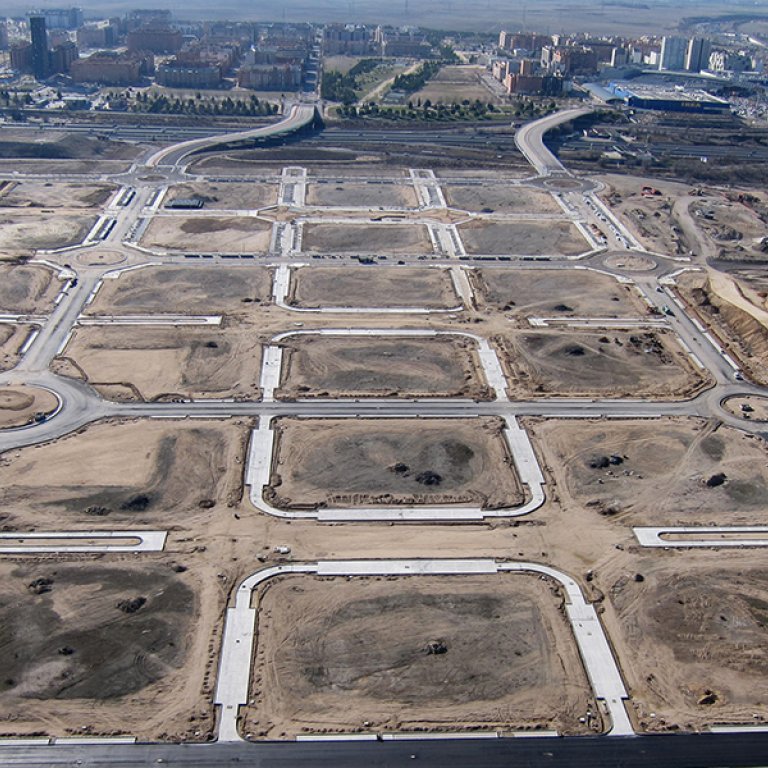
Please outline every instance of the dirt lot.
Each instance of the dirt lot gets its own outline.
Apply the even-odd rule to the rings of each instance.
[[[239,326],[225,328],[190,326],[88,326],[77,329],[64,354],[67,364],[61,366],[62,372],[71,375],[81,374],[106,397],[121,400],[167,400],[179,398],[230,397],[258,398],[262,340],[251,328]],[[76,368],[73,372],[71,360]]]
[[[394,307],[453,308],[460,304],[447,270],[410,268],[389,269],[378,267],[373,270],[365,266],[357,269],[346,267],[344,269],[326,268],[298,269],[292,273],[290,303],[303,307]]]
[[[360,207],[415,208],[417,204],[415,192],[412,186],[402,185],[327,181],[322,183],[310,183],[307,188],[306,203],[310,205],[340,207]]]
[[[717,256],[724,259],[747,260],[753,259],[765,261],[768,242],[763,246],[763,240],[766,236],[766,221],[768,221],[768,203],[765,194],[752,190],[744,201],[739,201],[739,193],[735,191],[724,196],[719,190],[713,194],[696,199],[690,204],[689,211],[696,226],[708,236],[717,251]]]
[[[241,427],[222,421],[179,422],[159,420],[95,424],[53,443],[7,452],[0,457],[0,524],[23,530],[38,527],[60,530],[106,527],[129,527],[186,525],[218,515],[231,495],[240,498],[241,472],[237,463],[243,460],[245,432]]]
[[[558,221],[536,222],[532,221],[502,222],[475,220],[458,226],[466,251],[471,254],[552,255],[569,255],[582,253],[590,250],[590,246],[572,223]]]
[[[12,369],[18,364],[20,357],[19,353],[25,342],[33,330],[31,326],[22,325],[0,324],[0,371],[6,371]]]
[[[29,562],[0,564],[0,623],[0,653],[5,661],[0,685],[1,735],[44,733],[61,736],[124,733],[150,738],[173,733],[191,736],[189,717],[208,705],[199,692],[202,662],[193,652],[206,646],[197,636],[198,601],[192,574],[175,574],[167,564],[113,562],[108,565],[90,563]],[[209,718],[192,727],[210,728]]]
[[[646,314],[646,306],[640,299],[633,287],[622,285],[613,278],[591,270],[551,270],[539,269],[531,270],[487,269],[483,268],[469,273],[484,304],[491,308],[514,313],[522,323],[528,316],[551,317],[638,317]]]
[[[609,592],[611,636],[619,652],[642,729],[661,730],[679,727],[694,729],[720,723],[757,724],[765,718],[765,702],[768,697],[768,576],[763,553],[744,551],[732,560],[717,552],[687,556],[684,568],[677,558],[668,561],[646,555],[636,566],[645,579],[640,584],[626,574],[612,573]],[[763,715],[757,721],[753,714]]]
[[[21,426],[31,422],[36,413],[51,413],[58,406],[58,400],[52,393],[46,390],[21,385],[12,387],[6,386],[0,387],[0,429]]]
[[[297,337],[286,340],[281,387],[283,397],[290,398],[310,396],[362,396],[407,397],[425,396],[491,398],[481,370],[474,343],[467,339],[455,336],[418,339],[403,337],[338,337],[314,335]]]
[[[537,426],[537,442],[557,483],[558,493],[565,508],[573,505],[594,511],[596,519],[603,517],[618,521],[620,525],[740,525],[764,523],[764,501],[768,492],[768,452],[763,441],[731,428],[702,420],[681,418],[646,421],[545,421]]]
[[[694,370],[687,357],[675,340],[664,332],[592,332],[544,330],[505,335],[497,340],[510,384],[510,391],[520,395],[543,394],[611,397],[648,396],[677,399],[685,396],[706,383],[698,369]]]
[[[689,246],[682,236],[678,220],[673,211],[675,201],[689,193],[691,189],[688,185],[654,179],[645,179],[616,175],[608,175],[599,177],[607,185],[600,195],[647,248],[653,252],[677,254],[687,253]],[[660,195],[642,196],[642,188],[646,185],[658,190]]]
[[[116,188],[112,184],[87,184],[40,182],[9,182],[0,182],[0,207],[61,208],[92,208],[104,205]]]
[[[276,462],[273,467],[272,484],[265,492],[265,498],[283,508],[324,505],[339,506],[361,505],[432,504],[470,505],[491,508],[514,506],[522,502],[523,494],[502,434],[503,422],[495,418],[476,419],[360,420],[308,419],[282,419],[277,424]]]
[[[549,194],[541,191],[523,187],[489,183],[478,186],[442,185],[442,190],[450,207],[473,212],[496,213],[559,213],[561,209]]]
[[[494,576],[420,577],[389,579],[321,579],[309,577],[286,577],[267,586],[259,603],[259,633],[252,686],[253,706],[246,709],[243,730],[254,738],[283,738],[306,732],[393,730],[525,729],[546,727],[569,733],[587,730],[577,719],[589,709],[596,710],[572,635],[560,607],[562,600],[552,585],[528,574]],[[429,643],[436,643],[443,652],[427,653]]]
[[[734,299],[739,305],[723,298],[713,285],[711,277],[704,273],[686,273],[675,280],[681,296],[727,345],[730,353],[738,359],[746,375],[761,384],[768,384],[768,328],[764,321],[767,316],[762,298],[754,296],[754,291],[738,282]],[[754,311],[749,307],[750,303],[754,305]],[[753,312],[745,311],[745,307]]]
[[[271,295],[271,280],[268,270],[262,267],[230,268],[218,265],[214,268],[165,266],[161,268],[147,268],[123,273],[117,280],[105,280],[94,302],[89,308],[89,314],[185,313],[198,314],[230,313],[245,310],[250,306],[267,300]]]
[[[193,183],[176,185],[171,188],[164,200],[164,205],[180,198],[198,197],[204,200],[206,209],[252,210],[278,204],[278,184],[271,185],[255,183],[217,182]]]
[[[37,249],[50,249],[80,244],[97,220],[94,216],[63,215],[15,211],[11,213],[0,214],[0,249],[16,253],[30,253]]]
[[[23,314],[32,314],[49,312],[53,307],[53,302],[61,286],[60,282],[56,279],[53,272],[47,268],[27,265],[0,265],[0,308],[3,312]]]
[[[445,104],[460,103],[465,100],[473,101],[478,100],[484,103],[500,103],[498,97],[481,82],[480,76],[484,71],[484,67],[462,65],[457,66],[452,65],[444,67],[432,78],[428,81],[424,88],[410,96],[409,100],[415,104],[420,99],[422,103],[428,99],[434,104],[441,103]]]
[[[143,246],[190,252],[198,251],[207,253],[226,252],[264,252],[269,249],[272,225],[267,222],[249,217],[221,217],[203,216],[191,217],[175,215],[155,215],[140,241]]]
[[[377,224],[351,225],[341,224],[304,224],[303,231],[303,250],[309,252],[347,253],[352,252],[376,254],[395,254],[427,253],[432,251],[430,240],[425,225]]]

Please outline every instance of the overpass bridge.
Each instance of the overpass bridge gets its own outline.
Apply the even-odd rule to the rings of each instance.
[[[286,136],[311,126],[317,125],[321,119],[314,104],[299,103],[292,106],[286,116],[276,123],[248,130],[183,141],[166,147],[156,152],[147,159],[146,166],[153,169],[159,166],[170,167],[178,166],[180,162],[190,155],[218,148],[224,148],[240,144],[247,145],[259,140]]]

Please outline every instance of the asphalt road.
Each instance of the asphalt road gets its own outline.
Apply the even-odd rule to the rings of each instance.
[[[49,768],[56,766],[94,766],[128,768],[163,765],[191,768],[234,765],[252,768],[403,768],[407,766],[427,766],[433,768],[613,768],[752,768],[768,765],[768,732],[735,734],[675,734],[611,738],[593,737],[428,740],[377,742],[355,742],[231,743],[200,745],[152,745],[24,747],[3,748],[0,758],[4,767]]]

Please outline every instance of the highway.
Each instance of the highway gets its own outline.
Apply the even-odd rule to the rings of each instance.
[[[567,173],[566,169],[559,160],[546,146],[544,142],[544,135],[553,128],[559,125],[576,119],[593,111],[593,107],[583,107],[554,113],[538,120],[525,124],[515,133],[515,142],[520,151],[541,176],[547,176],[553,173]]]
[[[315,118],[315,105],[301,103],[291,106],[288,113],[281,121],[270,125],[242,131],[187,140],[161,149],[149,157],[146,162],[147,167],[154,168],[161,165],[173,167],[179,165],[184,158],[191,154],[208,150],[220,145],[228,145],[234,143],[254,141],[261,139],[272,138],[292,133],[312,123]]]

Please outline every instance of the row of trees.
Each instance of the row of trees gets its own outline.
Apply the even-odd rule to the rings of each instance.
[[[346,105],[353,104],[357,99],[357,90],[359,86],[359,77],[377,68],[382,63],[378,59],[362,59],[353,66],[347,73],[343,74],[337,70],[333,70],[323,73],[321,88],[321,96],[326,99],[341,102]]]
[[[413,93],[422,89],[426,84],[440,69],[444,63],[437,61],[430,61],[422,64],[413,72],[398,75],[394,80],[392,89],[409,93]]]
[[[184,98],[171,96],[161,93],[142,91],[129,101],[122,95],[109,94],[109,101],[111,108],[119,109],[126,108],[133,112],[156,114],[235,116],[267,116],[278,113],[278,106],[269,102],[260,100],[253,93],[248,99],[230,97],[218,98],[213,97],[203,98],[197,93],[194,98]]]

